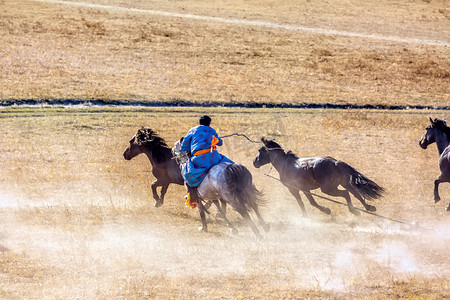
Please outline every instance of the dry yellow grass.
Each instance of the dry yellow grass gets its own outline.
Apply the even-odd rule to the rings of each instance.
[[[164,101],[185,100],[200,104],[210,102],[324,103],[368,105],[448,105],[450,97],[450,64],[449,55],[450,17],[447,1],[332,1],[225,1],[204,2],[194,1],[83,1],[107,6],[99,7],[88,7],[29,0],[23,1],[1,0],[0,5],[0,100],[35,99],[82,99]],[[275,24],[312,28],[312,32],[260,26],[224,23],[228,19],[269,22]],[[204,20],[148,14],[149,10],[218,17],[219,21]],[[319,33],[317,29],[361,34],[361,37]],[[118,10],[113,7],[137,8],[142,11]],[[428,45],[429,41],[439,41],[446,45]]]
[[[98,299],[202,299],[300,299],[389,299],[393,298],[442,299],[450,297],[448,253],[448,214],[443,209],[449,200],[449,186],[441,185],[442,203],[433,204],[433,179],[439,174],[435,147],[423,152],[417,144],[429,117],[447,117],[443,112],[417,111],[398,112],[364,111],[196,108],[147,109],[129,108],[20,108],[0,110],[0,298],[13,299],[71,298]],[[68,5],[58,1],[0,0],[0,103],[24,99],[45,100],[59,99],[167,101],[267,103],[322,103],[367,105],[449,105],[450,93],[449,57],[450,11],[446,0],[364,1],[289,0],[285,1],[156,1],[86,0],[82,2],[104,6]],[[264,174],[277,175],[268,166],[258,171],[250,165],[258,147],[236,137],[228,139],[220,151],[251,169],[257,187],[263,190],[269,204],[261,211],[273,228],[263,241],[256,241],[241,219],[230,210],[230,218],[239,226],[240,234],[233,237],[215,215],[208,217],[210,233],[198,233],[199,213],[183,206],[184,187],[170,185],[164,206],[155,210],[149,186],[153,179],[145,156],[126,162],[121,155],[129,139],[141,125],[152,127],[171,143],[181,137],[203,113],[210,113],[220,134],[239,132],[258,140],[262,135],[273,137],[300,156],[330,155],[345,161],[387,189],[384,199],[374,202],[379,214],[414,223],[431,230],[421,230],[381,220],[367,215],[355,219],[345,208],[317,199],[334,211],[330,218],[306,205],[310,218],[301,220],[299,207],[283,186]],[[231,19],[267,22],[263,25],[226,23]],[[148,10],[182,13],[180,17],[149,14]],[[217,20],[194,20],[186,15],[213,16]],[[141,11],[118,9],[114,7],[136,8]]]
[[[336,299],[347,298],[376,299],[395,298],[442,299],[450,295],[448,255],[448,213],[443,210],[449,200],[449,187],[443,184],[441,189],[442,203],[433,204],[433,180],[438,174],[436,149],[422,150],[417,144],[430,115],[426,112],[412,111],[405,113],[362,111],[247,109],[178,109],[58,108],[1,110],[2,148],[0,155],[0,225],[0,295],[4,298],[101,298],[217,299],[282,298]],[[416,229],[364,215],[359,218],[352,217],[346,208],[318,199],[320,203],[333,209],[331,218],[306,205],[310,217],[302,220],[298,206],[285,188],[263,174],[277,174],[267,166],[258,171],[250,164],[259,147],[237,137],[227,138],[221,152],[248,167],[254,175],[255,184],[264,192],[269,204],[261,211],[273,228],[261,243],[234,212],[228,212],[241,231],[234,237],[214,214],[209,217],[210,233],[196,232],[200,223],[197,211],[184,207],[184,187],[170,186],[164,207],[154,209],[149,186],[152,179],[147,158],[141,156],[127,162],[121,156],[130,138],[141,125],[149,126],[156,130],[171,144],[187,131],[202,113],[210,114],[220,135],[236,132],[246,133],[255,140],[263,135],[273,137],[300,156],[329,155],[347,162],[387,189],[385,197],[373,203],[380,214],[420,225],[431,230]],[[445,117],[442,113],[432,117]]]

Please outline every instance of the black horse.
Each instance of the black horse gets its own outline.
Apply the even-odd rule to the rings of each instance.
[[[433,120],[430,117],[431,124],[426,128],[426,132],[419,142],[420,147],[423,149],[427,149],[428,145],[436,142],[439,154],[439,165],[441,172],[440,176],[435,180],[434,197],[435,203],[439,202],[441,199],[439,195],[438,188],[439,184],[445,182],[450,182],[450,127],[448,127],[446,121],[441,119],[437,119]],[[450,203],[445,210],[450,211]]]
[[[375,207],[366,203],[364,199],[375,199],[380,197],[384,189],[357,171],[345,162],[339,161],[331,157],[321,157],[299,158],[290,151],[286,153],[281,146],[272,140],[263,139],[264,146],[259,149],[259,153],[254,160],[253,165],[258,168],[270,162],[279,173],[281,182],[285,185],[296,199],[301,208],[304,216],[306,211],[300,196],[299,191],[303,192],[311,204],[326,214],[330,214],[331,210],[316,203],[316,202],[309,191],[319,188],[326,194],[333,196],[345,197],[350,211],[357,216],[361,213],[353,207],[349,192],[355,196],[364,206],[367,211],[376,211]],[[345,190],[337,189],[340,184]]]
[[[156,179],[151,185],[153,197],[156,201],[154,205],[156,208],[162,206],[164,202],[164,197],[170,184],[172,183],[180,185],[184,185],[184,180],[181,174],[180,167],[176,160],[173,157],[171,150],[163,139],[154,131],[151,128],[144,128],[139,129],[129,142],[129,145],[124,152],[123,155],[126,160],[130,160],[143,152],[149,159],[152,166],[152,172]],[[159,196],[157,192],[157,187],[162,187]]]

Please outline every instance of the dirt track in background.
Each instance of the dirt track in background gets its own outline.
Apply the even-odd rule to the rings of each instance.
[[[7,100],[77,99],[84,100],[177,101],[181,100],[196,103],[274,103],[360,105],[442,106],[449,104],[450,68],[448,40],[450,24],[449,10],[444,1],[408,1],[395,3],[376,1],[327,3],[323,1],[285,1],[277,3],[245,2],[230,3],[225,1],[211,3],[191,1],[130,1],[125,4],[120,1],[82,1],[100,6],[93,8],[34,1],[13,1],[2,0],[1,21],[0,99]],[[282,24],[287,28],[311,28],[317,31],[308,32],[278,28],[274,24]],[[245,20],[249,25],[226,23],[210,20]],[[149,10],[169,13],[165,15],[142,13]],[[343,36],[323,33],[347,33],[361,36]],[[201,16],[206,19],[188,19],[182,16]],[[440,41],[441,45],[427,45],[427,41]],[[125,9],[106,9],[102,7],[125,7]],[[254,24],[273,24],[266,27]]]
[[[135,13],[141,13],[159,16],[183,18],[211,22],[225,23],[229,24],[256,27],[265,27],[273,29],[282,29],[292,31],[301,31],[315,34],[334,35],[386,41],[401,43],[423,44],[428,45],[449,47],[450,43],[444,40],[426,40],[418,38],[404,38],[397,36],[388,36],[377,34],[367,34],[355,32],[328,29],[307,27],[283,24],[261,21],[256,21],[241,19],[237,19],[223,18],[211,16],[204,16],[189,14],[184,14],[146,9],[140,9],[118,6],[95,4],[84,2],[80,2],[56,0],[34,0],[34,1],[67,5],[73,5],[79,7],[102,9]]]

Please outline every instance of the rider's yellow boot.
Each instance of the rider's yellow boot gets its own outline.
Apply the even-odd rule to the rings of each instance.
[[[198,203],[194,201],[194,202],[192,201],[191,194],[189,193],[187,193],[186,197],[185,195],[186,202],[186,206],[189,207],[193,208],[193,209],[197,207]]]

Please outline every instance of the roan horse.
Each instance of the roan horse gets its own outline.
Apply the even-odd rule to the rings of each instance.
[[[326,214],[330,214],[331,210],[316,203],[310,192],[312,190],[319,188],[326,194],[334,196],[344,197],[351,213],[358,215],[361,213],[353,207],[349,192],[353,194],[364,206],[366,210],[372,212],[377,211],[375,207],[366,203],[365,200],[375,199],[380,197],[384,189],[357,171],[352,167],[346,163],[330,157],[322,157],[298,158],[290,151],[286,153],[275,141],[262,138],[264,146],[259,149],[259,153],[254,160],[253,165],[258,168],[270,162],[278,172],[280,177],[280,181],[288,188],[290,192],[296,199],[302,210],[303,215],[306,215],[306,211],[300,195],[299,190],[303,192],[311,204]],[[337,189],[340,184],[345,190]]]
[[[237,229],[230,223],[226,216],[226,205],[227,203],[244,218],[255,234],[258,238],[262,237],[258,229],[250,217],[249,212],[254,211],[258,218],[260,224],[267,233],[271,227],[264,221],[259,212],[258,206],[263,202],[261,192],[257,190],[253,183],[252,175],[246,167],[240,164],[225,162],[216,165],[210,169],[205,177],[197,188],[198,196],[204,201],[210,201],[215,204],[222,218],[227,222],[227,226],[231,228],[233,233],[237,234]],[[172,151],[180,162],[187,161],[186,154],[181,152],[181,145],[178,141]],[[199,209],[202,222],[201,230],[207,230],[207,225],[205,217],[206,208],[199,203]]]
[[[126,160],[130,160],[141,153],[145,153],[149,159],[152,166],[152,172],[156,179],[151,185],[153,197],[156,201],[154,205],[156,207],[160,207],[164,202],[164,197],[170,184],[172,183],[180,185],[184,185],[184,180],[181,174],[179,166],[173,156],[171,150],[167,145],[163,138],[159,137],[157,133],[151,129],[143,127],[132,137],[123,155]],[[159,196],[157,192],[157,187],[162,187]]]
[[[439,158],[439,166],[441,171],[441,175],[435,180],[434,197],[435,203],[439,202],[441,199],[439,195],[438,188],[439,184],[443,182],[450,182],[450,129],[447,125],[445,120],[439,119],[432,120],[430,117],[431,124],[426,128],[426,132],[420,140],[419,144],[422,149],[427,149],[428,145],[429,145],[435,142],[437,146],[440,157]],[[450,211],[450,202],[446,209],[448,211]]]

